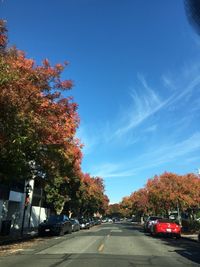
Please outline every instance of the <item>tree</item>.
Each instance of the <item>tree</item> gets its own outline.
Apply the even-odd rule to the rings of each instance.
[[[80,215],[93,216],[94,214],[95,213],[100,212],[98,213],[104,214],[107,209],[109,200],[108,201],[108,197],[104,194],[104,186],[102,178],[98,177],[91,177],[88,173],[84,174],[82,173],[80,190],[79,194],[80,200]]]
[[[79,117],[77,111],[77,105],[73,100],[71,96],[67,97],[63,97],[61,92],[71,89],[72,85],[72,80],[61,80],[61,75],[67,63],[51,66],[47,59],[44,60],[41,66],[37,66],[34,60],[26,58],[25,53],[13,47],[7,48],[7,32],[4,21],[0,20],[0,25],[0,160],[0,178],[1,182],[5,182],[22,180],[36,176],[41,178],[45,187],[48,202],[53,200],[56,212],[60,212],[66,201],[70,198],[69,185],[72,183],[77,171],[80,167],[82,155],[80,142],[75,136],[76,130],[79,124]]]
[[[127,197],[124,197],[120,203],[120,209],[124,217],[131,217],[133,214],[133,202],[130,196],[125,196]]]
[[[148,180],[146,187],[149,193],[149,200],[153,207],[154,205],[154,212],[156,213],[160,212],[168,215],[169,211],[176,210],[178,206],[181,211],[199,206],[200,200],[200,190],[199,192],[200,181],[196,175],[192,174],[183,175],[183,176],[171,173],[166,172],[158,176],[156,176],[152,179]],[[159,207],[157,206],[159,202]]]
[[[98,177],[91,177],[87,174],[82,174],[81,167],[82,153],[81,151],[82,145],[75,135],[80,122],[77,110],[78,106],[73,100],[71,96],[64,97],[61,92],[70,90],[73,84],[71,80],[62,80],[61,75],[67,63],[52,66],[46,58],[41,65],[36,65],[35,61],[26,57],[25,53],[14,47],[8,48],[7,43],[7,31],[4,21],[0,20],[0,182],[18,181],[34,177],[38,179],[45,189],[47,201],[55,212],[59,214],[65,209],[72,210],[79,209],[80,212],[91,214],[97,211],[104,212],[108,204],[108,199],[104,193],[104,187],[103,180]]]
[[[133,208],[133,212],[134,214],[140,216],[144,216],[147,212],[148,214],[149,206],[148,197],[148,193],[146,189],[147,188],[143,188],[131,194],[130,199],[131,197]]]

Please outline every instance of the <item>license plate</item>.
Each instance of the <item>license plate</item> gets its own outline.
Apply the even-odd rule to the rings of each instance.
[[[49,232],[51,230],[49,229],[45,229],[45,232]]]
[[[167,232],[171,232],[171,229],[166,229]]]

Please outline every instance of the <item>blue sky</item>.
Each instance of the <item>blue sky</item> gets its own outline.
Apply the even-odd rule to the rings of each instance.
[[[199,122],[200,112],[200,38],[188,24],[182,0],[170,0],[166,1],[154,0],[54,0],[20,0],[16,1],[4,0],[0,2],[0,16],[7,20],[10,43],[27,52],[27,57],[34,58],[39,65],[43,58],[48,58],[52,64],[68,60],[70,64],[63,76],[72,79],[75,85],[71,93],[78,104],[81,122],[78,134],[85,146],[83,150],[84,154],[82,166],[84,172],[103,177],[105,182],[106,190],[112,204],[120,201],[123,197],[144,186],[148,179],[167,170],[181,174],[189,172],[195,172],[200,166],[200,127]]]

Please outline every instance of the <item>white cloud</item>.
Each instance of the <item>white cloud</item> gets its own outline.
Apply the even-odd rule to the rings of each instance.
[[[181,101],[184,97],[184,100],[188,100],[191,96],[195,88],[199,85],[200,85],[200,76],[197,76],[195,77],[191,80],[190,80],[188,85],[183,84],[181,89],[176,92],[172,97],[169,102],[169,105],[175,104],[176,102]]]
[[[153,115],[166,108],[172,109],[178,107],[177,103],[190,100],[191,97],[196,90],[200,84],[200,77],[199,72],[197,76],[197,69],[199,70],[198,66],[195,66],[189,70],[188,66],[184,68],[184,73],[180,76],[178,80],[177,85],[171,80],[164,75],[162,77],[164,84],[174,90],[171,90],[172,94],[164,100],[152,89],[150,87],[145,79],[142,75],[137,75],[141,85],[141,88],[133,90],[131,94],[132,102],[131,107],[126,108],[124,113],[121,117],[121,123],[115,131],[114,137],[121,137],[136,128],[142,124]]]
[[[158,126],[155,124],[151,126],[146,128],[144,131],[145,132],[155,132],[157,130]]]
[[[186,139],[182,141],[177,143],[173,142],[170,144],[161,144],[157,147],[152,148],[152,151],[146,154],[141,155],[140,158],[139,157],[137,161],[131,163],[131,165],[135,165],[136,166],[140,165],[140,162],[147,162],[141,167],[136,168],[133,170],[138,171],[146,169],[147,169],[165,164],[175,160],[179,160],[181,157],[185,156],[186,158],[191,156],[189,155],[200,150],[200,132],[196,132]]]
[[[161,78],[165,87],[173,91],[176,90],[176,87],[172,80],[173,79],[171,79],[165,75],[163,75],[162,78]]]
[[[200,76],[198,70],[200,70],[198,66],[191,67],[189,66],[185,66],[182,72],[177,79],[173,81],[169,76],[163,75],[162,78],[166,86],[167,86],[174,90],[167,91],[164,95],[168,95],[165,99],[156,93],[157,90],[153,90],[142,75],[138,75],[140,86],[131,92],[131,97],[132,101],[131,106],[124,108],[123,114],[121,114],[119,119],[115,118],[112,122],[109,120],[99,127],[98,130],[82,124],[78,132],[78,135],[85,145],[83,150],[84,154],[90,154],[99,146],[107,146],[106,149],[111,149],[118,144],[123,147],[132,146],[140,141],[145,133],[159,131],[159,121],[157,120],[155,125],[155,119],[153,122],[148,120],[151,116],[157,113],[161,116],[158,118],[162,120],[162,115],[167,113],[160,113],[165,109],[173,111],[179,108],[181,103],[184,108],[185,102],[195,93],[200,89]],[[167,120],[165,126],[168,129],[173,129],[173,132],[170,132],[171,136],[171,140],[179,136],[184,129],[189,127],[193,116],[200,107],[200,99],[199,94],[197,94],[195,99],[196,103],[189,111],[189,113],[184,112],[182,117],[177,118],[173,116],[172,120]],[[122,174],[131,176],[132,171],[123,171],[117,170],[102,171],[110,177],[119,176],[118,171]],[[172,150],[174,149],[179,150],[175,143],[173,143]],[[138,133],[137,128],[142,125],[143,126]],[[165,149],[165,145],[162,147],[167,151],[168,143]],[[160,160],[164,160],[160,154]],[[148,122],[148,126],[144,123]],[[168,155],[165,159],[169,159]],[[172,155],[170,151],[169,155]]]
[[[139,93],[139,90],[134,90],[131,94],[132,101],[132,105],[130,109],[126,110],[126,114],[124,116],[126,119],[126,123],[118,128],[115,132],[115,135],[120,137],[141,124],[148,118],[152,115],[157,112],[161,109],[169,102],[170,98],[165,101],[161,100],[159,96],[149,87],[146,81],[143,76],[139,75],[139,79],[142,85],[141,92],[143,93]]]
[[[124,166],[121,166],[121,164],[106,163],[104,164],[99,165],[95,167],[94,167],[92,171],[91,170],[92,175],[97,176],[99,176],[103,178],[120,177],[127,177],[135,175],[133,174],[135,173],[131,170],[132,171],[122,170]]]
[[[84,155],[90,154],[98,143],[99,142],[99,138],[98,135],[92,134],[90,134],[88,127],[84,126],[83,127],[83,123],[79,128],[77,132],[77,137],[81,140],[81,144],[82,142],[84,146],[83,148],[83,151]]]
[[[131,162],[110,163],[99,165],[93,168],[92,175],[99,176],[103,178],[132,177],[139,175],[141,171],[148,170],[152,168],[157,167],[169,163],[173,161],[178,161],[184,156],[186,161],[190,159],[197,159],[196,157],[191,158],[190,154],[200,150],[200,132],[197,132],[192,135],[186,139],[182,140],[181,142],[161,145],[160,143],[158,147],[153,147],[151,152],[143,154],[135,160],[129,161]]]

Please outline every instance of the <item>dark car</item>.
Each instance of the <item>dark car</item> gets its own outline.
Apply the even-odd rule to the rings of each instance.
[[[79,218],[80,228],[83,229],[89,229],[91,225],[90,226],[90,221],[88,219],[82,218],[80,220]]]
[[[93,218],[88,218],[88,220],[90,224],[91,227],[95,225],[95,222]]]
[[[97,217],[92,218],[94,219],[94,225],[100,225],[101,223],[101,219]]]
[[[81,230],[80,229],[80,224],[78,220],[76,219],[72,219],[74,218],[70,219],[70,220],[72,224],[72,230],[73,232]]]
[[[52,235],[63,235],[66,233],[71,233],[72,231],[72,224],[69,219],[66,215],[51,215],[47,220],[40,224],[39,223],[38,231],[38,235],[42,236],[51,234]]]

